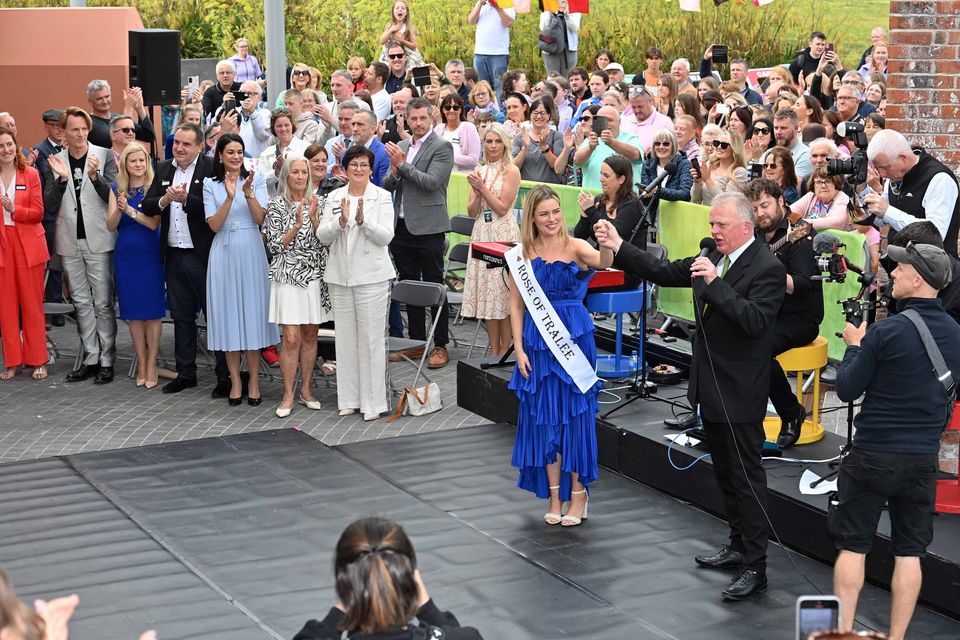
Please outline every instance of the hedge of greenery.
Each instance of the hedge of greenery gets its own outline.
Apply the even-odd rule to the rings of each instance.
[[[759,67],[787,61],[805,42],[782,34],[810,32],[805,28],[798,30],[798,16],[790,1],[776,2],[758,9],[748,0],[732,0],[717,7],[709,0],[702,0],[703,13],[680,12],[677,0],[591,0],[591,13],[583,17],[579,49],[581,62],[590,62],[598,49],[609,47],[628,71],[643,68],[645,49],[653,44],[661,48],[667,60],[682,56],[691,58],[695,67],[706,43],[723,43],[729,45],[731,58],[744,57]],[[349,54],[359,54],[369,61],[380,54],[379,38],[387,22],[392,0],[296,0],[286,3],[287,61],[302,61],[319,68],[325,75],[344,65]],[[179,29],[182,33],[182,57],[219,57],[232,54],[231,42],[242,33],[251,40],[251,50],[261,58],[264,50],[263,0],[133,0],[146,27]],[[410,0],[412,17],[420,38],[420,47],[427,60],[441,64],[449,58],[461,58],[471,64],[475,30],[466,20],[472,0]],[[543,66],[536,45],[538,26],[537,13],[519,15],[512,29],[511,68],[525,68],[533,78],[543,74]],[[7,0],[5,6],[51,6],[42,0]],[[130,0],[89,0],[89,6],[127,6]],[[820,14],[807,16],[811,26],[822,22]]]

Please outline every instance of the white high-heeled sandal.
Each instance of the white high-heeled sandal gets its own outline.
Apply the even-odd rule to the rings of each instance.
[[[578,517],[572,516],[568,514],[563,516],[560,522],[561,526],[568,527],[577,526],[581,524],[583,520],[588,519],[588,508],[589,496],[588,493],[584,501],[582,517]],[[579,491],[573,491],[570,496],[586,494],[586,489]]]
[[[561,523],[563,517],[561,513],[558,513],[548,512],[543,515],[545,523],[552,526],[557,525]],[[556,486],[550,486],[549,488],[551,492],[555,490],[559,491],[560,485]],[[561,511],[562,513],[563,507],[563,502],[561,505]]]

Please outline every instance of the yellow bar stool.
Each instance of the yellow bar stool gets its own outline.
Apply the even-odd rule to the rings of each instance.
[[[803,422],[797,445],[820,441],[824,436],[824,429],[819,420],[820,408],[820,369],[826,365],[828,360],[828,343],[825,337],[819,335],[811,344],[789,350],[777,356],[778,361],[785,372],[797,372],[797,400],[803,405],[803,391],[804,371],[814,371],[813,392],[813,406],[811,416]],[[776,442],[781,428],[781,421],[779,417],[766,417],[763,423],[767,441]]]

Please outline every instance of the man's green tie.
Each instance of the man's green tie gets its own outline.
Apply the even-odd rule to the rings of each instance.
[[[731,263],[729,256],[724,256],[722,264],[722,273],[721,277],[725,278],[729,271]]]

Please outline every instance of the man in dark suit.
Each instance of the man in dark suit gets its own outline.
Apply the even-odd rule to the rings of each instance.
[[[170,309],[174,323],[177,378],[163,386],[163,393],[176,393],[197,385],[196,353],[197,349],[196,311],[201,308],[206,314],[206,274],[208,257],[214,234],[206,222],[203,199],[203,180],[213,172],[213,161],[201,153],[204,145],[204,134],[196,124],[182,123],[175,130],[173,144],[173,159],[159,164],[153,181],[143,201],[142,211],[149,216],[161,216],[161,250],[165,260],[166,283]],[[225,397],[229,391],[229,377],[224,355],[216,352],[216,373],[218,381],[212,396]]]
[[[58,122],[63,111],[57,109],[50,109],[42,113],[43,124],[47,135],[45,139],[33,147],[37,154],[34,166],[40,174],[41,183],[45,186],[48,173],[48,157],[62,151],[64,140],[64,133]],[[51,271],[48,275],[47,284],[44,296],[44,300],[48,302],[63,302],[62,287],[62,277],[60,271]],[[42,223],[46,237],[48,250],[52,256],[55,252],[55,234],[58,209],[49,209],[45,207],[44,216]],[[52,316],[51,323],[55,326],[64,326],[64,316]]]
[[[409,279],[443,283],[443,269],[445,233],[450,231],[446,200],[447,187],[453,166],[453,150],[450,143],[433,133],[433,105],[423,97],[409,101],[406,120],[413,135],[399,144],[388,143],[385,147],[390,158],[390,167],[384,180],[384,188],[394,194],[395,232],[390,247],[400,279]],[[446,345],[448,341],[448,315],[445,303],[442,309],[432,308],[432,314],[440,313],[434,339],[435,347],[428,360],[428,367],[434,369],[446,366],[449,360]],[[425,310],[421,307],[407,307],[409,338],[425,340]],[[408,357],[419,357],[422,353],[413,352]]]
[[[754,208],[758,241],[772,247],[781,244],[774,253],[786,270],[786,296],[773,328],[772,365],[769,396],[773,405],[781,419],[781,430],[777,442],[783,449],[792,446],[799,438],[801,426],[806,418],[806,411],[799,402],[776,357],[790,349],[810,344],[817,338],[824,313],[821,281],[811,279],[819,273],[811,241],[804,236],[805,229],[803,225],[791,228],[788,221],[781,187],[772,180],[762,178],[751,181],[744,191]],[[783,240],[797,234],[796,240]]]
[[[668,262],[622,241],[610,222],[600,221],[595,230],[599,244],[616,252],[614,265],[640,278],[645,278],[661,286],[692,287],[699,320],[693,343],[693,358],[687,397],[693,406],[699,406],[715,474],[724,498],[730,529],[730,543],[713,556],[696,556],[697,564],[706,568],[739,570],[737,576],[722,592],[724,600],[744,600],[766,588],[767,521],[764,512],[766,505],[766,476],[760,459],[764,437],[763,423],[770,380],[772,330],[784,297],[786,272],[778,259],[754,238],[754,212],[750,202],[742,193],[724,193],[714,199],[710,212],[711,234],[717,245],[705,255]]]

